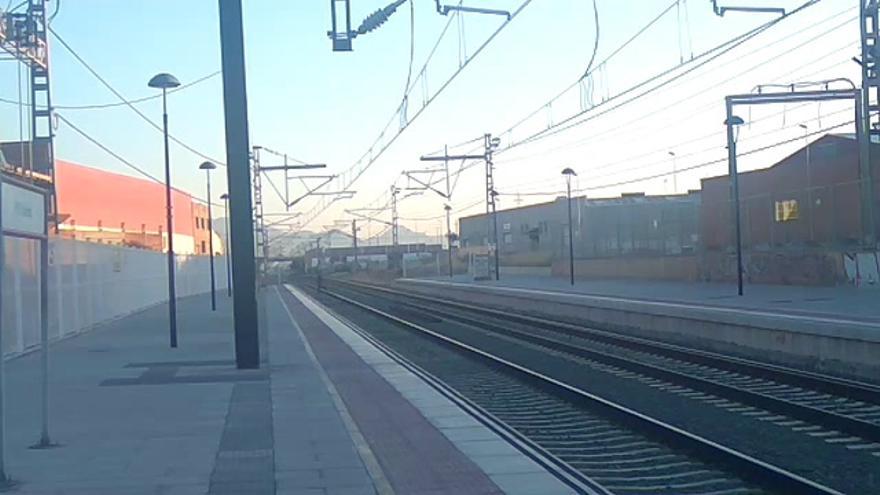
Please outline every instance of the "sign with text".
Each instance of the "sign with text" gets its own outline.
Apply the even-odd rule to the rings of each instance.
[[[2,199],[2,221],[4,233],[11,236],[20,233],[41,236],[45,235],[47,231],[46,227],[47,219],[45,208],[44,196],[40,193],[8,182],[3,182],[1,195]]]

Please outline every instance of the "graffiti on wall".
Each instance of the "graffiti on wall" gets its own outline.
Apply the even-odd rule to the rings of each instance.
[[[861,252],[857,253],[843,253],[843,259],[846,276],[849,283],[858,287],[877,287],[880,283],[880,253],[874,252]]]

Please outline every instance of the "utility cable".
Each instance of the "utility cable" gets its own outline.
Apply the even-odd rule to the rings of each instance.
[[[644,97],[678,80],[726,54],[774,26],[816,4],[822,0],[809,0],[802,5],[780,17],[767,22],[743,34],[705,51],[683,64],[679,64],[637,84],[598,105],[581,111],[530,135],[514,143],[509,144],[507,148],[499,151],[500,153],[525,144],[549,137],[577,126]],[[601,112],[597,115],[588,115],[585,119],[575,120],[630,93],[637,91],[658,79],[667,78],[654,86]],[[686,67],[686,69],[676,74],[675,72]],[[506,133],[512,132],[514,128],[509,128]]]
[[[641,177],[610,183],[595,186],[591,186],[572,190],[572,193],[584,193],[590,191],[600,190],[643,182],[654,179],[661,178],[724,163],[728,161],[728,157],[724,157],[704,162],[698,164],[678,169]],[[817,130],[807,134],[784,140],[743,152],[737,154],[737,157],[749,156],[785,145],[801,141],[807,137],[811,137],[826,133],[829,131],[848,126],[854,123],[854,119]],[[537,192],[525,193],[498,193],[502,196],[551,196],[555,195],[566,194],[566,191],[558,191]]]
[[[581,79],[587,78],[590,74],[598,52],[600,36],[600,27],[599,14],[597,6],[597,0],[592,0],[595,28],[596,29],[592,54]]]
[[[124,165],[141,175],[151,180],[160,184],[165,184],[164,181],[126,159],[108,147],[60,114],[55,114],[57,118],[66,124],[78,134],[117,160]],[[172,186],[172,190],[185,194],[203,203],[208,204],[206,200],[190,193]],[[211,202],[215,206],[223,206],[222,204]]]
[[[153,127],[160,132],[164,132],[164,128],[152,120],[142,112],[128,100],[108,82],[89,64],[50,26],[48,29],[67,51],[97,79],[120,100],[123,104],[131,109],[139,116]],[[179,139],[169,134],[168,138],[197,156],[210,161],[218,165],[225,166],[226,164],[195,149]]]
[[[119,107],[128,105],[128,103],[137,104],[161,98],[161,94],[157,94],[130,100],[123,102],[107,103],[72,105],[53,105],[53,110],[93,110]],[[166,93],[171,94],[191,87],[215,77],[221,74],[221,71],[215,71],[190,82],[169,90]],[[0,98],[0,102],[13,104],[17,104],[15,101],[4,98]]]

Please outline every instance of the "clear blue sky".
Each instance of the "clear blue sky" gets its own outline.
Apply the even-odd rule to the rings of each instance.
[[[749,91],[755,84],[858,76],[855,65],[845,62],[856,53],[857,29],[853,2],[826,0],[668,88],[556,137],[498,156],[499,189],[506,193],[553,192],[562,186],[557,171],[568,164],[580,172],[579,186],[601,185],[661,172],[670,167],[668,151],[674,147],[680,169],[718,156],[724,136],[688,143],[721,127],[724,94]],[[368,148],[399,103],[405,83],[409,53],[409,9],[405,5],[381,29],[355,40],[354,53],[333,53],[325,34],[330,24],[328,2],[253,0],[244,2],[251,143],[283,151],[303,160],[326,162],[334,173],[346,169]],[[418,155],[492,131],[499,133],[567,86],[584,71],[596,32],[588,0],[535,0],[454,82],[354,186],[359,193],[353,200],[336,203],[308,226],[314,230],[345,216],[343,209],[361,206],[382,196],[403,169],[419,168]],[[63,0],[53,28],[126,97],[132,99],[152,94],[145,82],[156,72],[169,71],[185,83],[220,69],[216,0],[97,0],[81,1]],[[675,10],[607,65],[597,97],[614,94],[679,61],[679,35],[691,38],[683,53],[697,53],[766,21],[768,16],[741,14],[715,17],[708,0],[682,1],[689,23],[678,22]],[[162,169],[161,135],[126,108],[57,111],[121,155],[158,176]],[[224,159],[221,79],[217,77],[170,96],[171,133],[207,155]],[[815,128],[841,122],[850,117],[843,106],[825,105],[794,109],[755,110],[752,120],[766,117],[742,134],[758,145],[798,136],[798,121]],[[671,2],[667,0],[599,0],[601,34],[598,57],[600,61]],[[53,97],[58,106],[113,102],[117,101],[57,43],[52,43]],[[62,125],[58,131],[56,156],[107,170],[134,173]],[[416,71],[448,19],[433,12],[433,0],[416,0]],[[201,158],[173,145],[174,184],[202,197],[204,176],[196,171]],[[457,210],[480,199],[483,179],[478,168],[463,174],[452,204]],[[469,53],[500,23],[497,17],[465,16],[465,38]],[[458,46],[442,45],[428,78],[432,91],[458,63]],[[400,215],[408,219],[442,214],[442,199],[426,195],[403,203]],[[618,194],[623,191],[672,192],[669,178],[588,192],[592,196]],[[0,104],[0,140],[18,139],[18,117],[15,105]],[[0,98],[17,99],[16,63],[0,62]],[[724,166],[678,174],[679,190],[699,187],[699,178],[724,172]],[[577,103],[564,103],[535,117],[537,126],[570,113]],[[354,24],[386,0],[352,0]],[[745,167],[768,166],[792,146],[746,160]],[[464,3],[512,9],[522,0],[472,1]],[[137,105],[158,122],[162,116],[159,100]],[[754,0],[751,4],[796,7],[802,0]],[[406,225],[434,234],[438,221],[411,221]],[[225,178],[219,173],[217,191],[225,189]],[[744,0],[725,0],[721,4],[746,5]],[[271,200],[270,209],[281,210],[281,201]],[[506,196],[501,206],[514,206],[514,199]],[[526,201],[546,200],[551,197],[525,196]],[[476,206],[460,213],[474,213],[483,207]],[[683,100],[667,110],[663,104]]]

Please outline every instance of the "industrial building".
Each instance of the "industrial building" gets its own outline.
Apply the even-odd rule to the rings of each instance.
[[[108,172],[61,160],[56,160],[56,173],[60,235],[67,238],[110,244],[116,244],[160,251],[167,249],[165,198],[165,187],[160,183]],[[207,206],[196,201],[188,193],[174,189],[172,193],[172,203],[175,253],[184,254],[208,254],[209,234]],[[213,244],[217,255],[224,252],[222,238],[215,233]]]
[[[110,172],[64,160],[55,159],[54,178],[57,199],[58,235],[63,238],[161,251],[167,250],[165,185],[153,181]],[[179,254],[207,255],[209,243],[208,207],[180,189],[172,189],[174,251]],[[45,167],[36,166],[47,154],[38,147],[34,147],[32,161],[30,146],[17,142],[0,143],[5,168],[23,176],[30,176],[49,184],[52,179],[41,172]],[[216,254],[223,254],[225,250],[223,239],[215,233],[213,245]]]
[[[634,271],[628,271],[640,263],[633,263],[634,259],[644,258],[693,256],[699,242],[698,223],[700,203],[700,193],[690,192],[686,194],[662,196],[647,196],[643,193],[625,194],[617,198],[588,198],[583,196],[572,198],[574,253],[583,275],[676,278],[644,268]],[[554,201],[511,209],[498,211],[499,250],[502,268],[510,272],[549,274],[554,265],[568,257],[567,197],[559,197]],[[485,245],[490,235],[491,221],[487,223],[487,214],[460,218],[461,247],[466,250]],[[628,269],[625,265],[615,266],[622,259],[627,259]]]
[[[879,280],[874,246],[867,245],[862,213],[864,202],[860,180],[858,143],[852,134],[827,134],[768,168],[739,173],[745,274],[751,282],[831,285],[866,279]],[[701,190],[679,195],[659,196],[625,194],[618,198],[572,198],[575,271],[581,277],[620,277],[715,281],[733,280],[736,275],[729,176],[702,179]],[[538,274],[567,273],[568,246],[567,199],[561,196],[550,202],[499,211],[497,217],[501,271]],[[485,246],[492,235],[490,217],[484,214],[460,218],[461,247],[466,250]],[[875,180],[873,210],[878,211],[879,186]],[[875,144],[871,156],[880,156],[880,146]],[[876,214],[874,232],[880,230]]]

